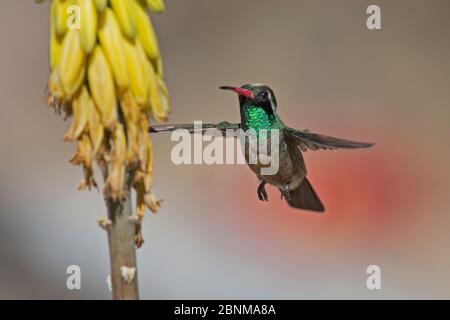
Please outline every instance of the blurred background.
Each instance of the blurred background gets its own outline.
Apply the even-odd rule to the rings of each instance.
[[[357,1],[219,0],[166,0],[167,12],[153,18],[164,58],[166,77],[172,96],[171,122],[239,120],[236,95],[217,90],[218,86],[260,82],[270,84],[277,96],[280,114],[289,126],[356,140],[377,142],[370,150],[309,152],[305,155],[311,181],[327,208],[324,215],[290,209],[279,196],[278,190],[268,187],[270,202],[257,200],[255,175],[244,165],[173,165],[170,159],[172,143],[169,135],[154,136],[155,162],[155,193],[165,200],[160,212],[145,219],[143,231],[146,243],[137,253],[141,297],[147,299],[204,299],[399,298],[450,298],[450,174],[449,165],[450,69],[450,2],[437,0]],[[2,0],[0,4],[0,95],[2,102],[0,113],[0,299],[81,299],[110,299],[105,280],[110,270],[106,235],[95,222],[106,213],[101,192],[77,192],[82,170],[67,163],[75,150],[75,144],[63,143],[62,136],[69,126],[45,105],[43,98],[48,75],[48,4],[38,5],[31,1]],[[381,6],[382,30],[372,32],[366,28],[366,9],[371,3]],[[66,268],[73,263],[81,268],[81,291],[66,290]],[[366,289],[366,267],[374,264],[380,266],[382,290]]]

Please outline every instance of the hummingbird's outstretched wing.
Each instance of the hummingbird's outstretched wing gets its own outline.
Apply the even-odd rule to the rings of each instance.
[[[337,138],[319,134],[309,132],[308,130],[298,130],[291,128],[287,127],[284,129],[285,139],[294,144],[298,145],[303,152],[307,151],[308,149],[313,151],[321,149],[324,150],[333,150],[343,148],[347,149],[366,148],[373,146],[373,143],[368,143],[358,142]]]
[[[178,129],[183,129],[187,130],[192,133],[198,131],[203,132],[209,129],[215,128],[219,130],[224,131],[228,129],[240,129],[240,123],[230,123],[225,121],[216,124],[206,123],[202,123],[202,125],[197,127],[193,124],[177,124],[157,125],[151,126],[148,131],[151,133],[172,132]]]

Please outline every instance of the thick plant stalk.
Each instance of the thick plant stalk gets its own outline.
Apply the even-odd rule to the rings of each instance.
[[[135,241],[135,233],[136,227],[135,223],[131,218],[133,214],[131,204],[131,195],[130,188],[127,187],[124,195],[126,199],[122,202],[116,202],[107,197],[106,202],[108,210],[108,218],[111,222],[107,229],[111,268],[111,281],[112,285],[113,299],[118,300],[124,300],[139,299]]]

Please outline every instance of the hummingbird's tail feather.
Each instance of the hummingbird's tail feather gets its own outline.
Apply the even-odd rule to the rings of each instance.
[[[305,176],[303,181],[298,188],[289,191],[289,198],[287,198],[287,201],[290,206],[296,208],[314,211],[318,212],[322,212],[325,210],[324,206],[310,183]]]

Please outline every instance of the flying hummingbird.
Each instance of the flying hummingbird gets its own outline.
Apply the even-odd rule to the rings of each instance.
[[[268,201],[268,196],[264,186],[268,183],[280,189],[281,195],[291,207],[319,212],[323,212],[325,208],[306,176],[307,172],[302,153],[308,150],[323,150],[369,148],[374,144],[351,141],[314,133],[307,130],[298,130],[286,126],[277,113],[277,101],[273,91],[268,85],[253,83],[239,87],[227,86],[221,86],[220,89],[233,91],[238,94],[240,109],[241,123],[221,122],[217,124],[205,124],[201,127],[203,131],[210,128],[216,128],[222,131],[229,129],[253,129],[256,133],[276,129],[278,130],[278,157],[279,169],[274,175],[261,175],[261,169],[265,165],[259,162],[249,163],[249,148],[246,143],[245,155],[247,163],[259,180],[257,191],[258,198],[263,201]],[[148,130],[152,132],[166,132],[182,128],[192,132],[198,130],[191,124],[179,124],[175,125],[161,125],[153,126]],[[271,135],[266,138],[270,144]]]

